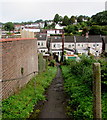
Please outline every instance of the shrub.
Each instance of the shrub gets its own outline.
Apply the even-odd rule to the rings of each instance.
[[[81,57],[80,61],[73,61],[69,63],[68,64],[70,65],[62,66],[62,71],[65,82],[64,80],[64,86],[65,90],[69,97],[68,105],[67,109],[68,111],[68,115],[74,117],[74,119],[79,120],[91,120],[93,118],[92,111],[93,104],[92,103],[92,87],[93,77],[92,64],[97,61],[92,58],[94,57],[82,56]],[[107,108],[106,110],[107,103],[106,101],[107,97],[106,88],[104,93],[104,90],[102,93],[102,107],[103,115],[102,113],[103,118],[107,118]],[[98,62],[100,61],[101,65],[101,71],[105,73],[102,73],[102,77],[104,81],[106,81],[107,73],[106,75],[107,69],[107,62],[105,62],[101,60],[98,60]]]
[[[23,88],[21,90],[18,94],[11,96],[9,98],[2,101],[2,114],[3,119],[14,119],[12,118],[16,119],[29,118],[30,113],[33,112],[33,107],[34,109],[35,104],[37,104],[37,102],[41,100],[45,100],[45,96],[43,95],[45,90],[49,85],[54,77],[55,77],[56,71],[56,67],[52,68],[54,67],[48,67],[47,71],[42,73],[43,74],[40,74],[35,77]]]

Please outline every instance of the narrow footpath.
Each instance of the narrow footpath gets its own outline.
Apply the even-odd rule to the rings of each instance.
[[[66,119],[67,118],[65,108],[65,100],[66,102],[64,91],[63,84],[63,80],[61,70],[59,66],[58,65],[57,74],[55,78],[54,78],[49,88],[48,89],[47,94],[46,92],[47,100],[46,102],[45,102],[39,115],[39,118],[62,118]],[[33,116],[35,116],[34,114]]]
[[[47,97],[48,101],[45,103],[41,112],[39,118],[66,118],[65,110],[64,106],[65,106],[64,102],[65,104],[65,99],[63,84],[63,80],[61,72],[61,70],[58,66],[57,74],[52,83],[49,89],[48,90]]]

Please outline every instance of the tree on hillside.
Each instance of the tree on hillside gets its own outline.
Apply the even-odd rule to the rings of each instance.
[[[59,22],[62,22],[63,18],[62,16],[59,16]]]
[[[89,32],[89,28],[88,27],[84,27],[82,33],[85,37],[87,35],[85,34]]]
[[[45,21],[44,28],[48,27],[47,26],[47,21]]]
[[[43,22],[43,20],[41,19],[37,20],[36,19],[35,23]]]
[[[62,21],[62,25],[66,26],[69,25],[69,20],[68,16],[65,15]]]
[[[54,21],[57,25],[58,21],[59,23],[60,17],[57,13],[54,18]]]
[[[94,25],[90,27],[90,29],[89,34],[94,35],[100,35],[101,33],[101,26],[97,25]]]
[[[64,28],[65,33],[69,33],[76,34],[76,33],[78,30],[78,26],[76,25],[69,25]]]
[[[100,12],[95,15],[94,15],[91,17],[92,21],[93,22],[98,25],[107,25],[107,11],[103,11],[105,12]]]
[[[71,16],[70,20],[69,18],[69,23],[71,24],[75,23],[76,19],[75,16]]]
[[[83,22],[83,18],[85,18],[81,15],[77,17],[77,22]]]
[[[12,22],[8,22],[4,24],[4,28],[6,31],[10,31],[9,32],[14,30],[14,24]]]

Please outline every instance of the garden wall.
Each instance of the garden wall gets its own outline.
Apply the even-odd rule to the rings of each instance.
[[[1,53],[0,61],[1,65],[0,68],[1,72],[0,84],[2,84],[2,99],[7,98],[11,95],[15,93],[29,81],[34,75],[35,74],[37,74],[38,70],[38,62],[37,47],[37,43],[36,39],[26,38],[11,38],[9,39],[1,39],[0,42],[0,55]]]

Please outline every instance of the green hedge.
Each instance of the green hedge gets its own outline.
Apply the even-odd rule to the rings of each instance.
[[[92,86],[92,80],[93,82],[92,73],[92,63],[96,61],[95,60],[87,56],[82,56],[81,60],[77,62],[78,61],[70,61],[69,65],[62,66],[62,70],[64,79],[65,80],[64,85],[65,90],[69,97],[67,111],[69,116],[73,116],[76,120],[91,120],[93,118],[92,111],[93,103]],[[103,118],[107,118],[107,108],[106,110],[107,104],[107,92],[105,91],[103,91],[102,94],[102,112]]]
[[[50,84],[50,83],[55,76],[56,72],[56,67],[48,67],[48,68],[45,73],[44,71],[43,73],[38,75],[31,80],[19,93],[10,97],[2,102],[2,112],[3,116],[2,117],[7,119],[12,118],[16,118],[14,119],[21,118],[28,118],[31,112],[33,112],[33,109],[35,105],[40,100],[45,100],[45,96],[43,95],[45,90],[45,88],[47,88]]]

